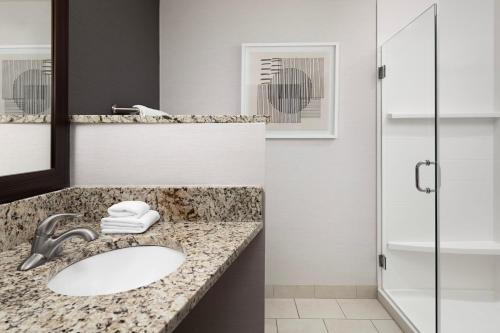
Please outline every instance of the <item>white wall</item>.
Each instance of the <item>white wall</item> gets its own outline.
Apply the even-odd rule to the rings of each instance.
[[[265,158],[264,123],[242,124],[209,124],[106,124],[95,125],[77,124],[71,125],[71,185],[78,185],[242,185],[263,186],[264,182]]]
[[[50,143],[51,141],[51,128],[50,124],[0,124],[0,176],[38,171],[50,169],[51,165]]]
[[[161,109],[174,113],[239,114],[240,108],[241,42],[339,42],[341,51],[340,60],[340,101],[339,140],[267,140],[266,166],[267,283],[282,285],[354,285],[359,284],[374,285],[376,280],[375,213],[375,94],[376,39],[375,0],[287,0],[285,4],[279,0],[234,1],[228,0],[185,1],[161,0],[160,12],[161,32]]]

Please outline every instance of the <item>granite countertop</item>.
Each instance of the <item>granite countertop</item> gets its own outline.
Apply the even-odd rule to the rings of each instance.
[[[126,115],[73,115],[68,117],[71,123],[80,124],[132,124],[136,123],[153,124],[170,124],[193,123],[265,123],[269,120],[265,116],[227,115],[176,115],[154,116]],[[0,124],[41,124],[50,123],[51,119],[50,115],[0,115]]]
[[[0,124],[49,124],[51,121],[51,116],[49,115],[0,115]]]
[[[30,271],[20,272],[16,270],[19,263],[29,255],[30,243],[24,243],[11,250],[3,252],[0,261],[1,276],[0,283],[0,332],[70,332],[172,332],[182,320],[260,231],[263,227],[262,222],[223,222],[178,222],[174,223],[159,222],[143,235],[101,235],[97,241],[87,243],[76,238],[65,243],[62,255],[57,259]],[[87,297],[73,297],[56,294],[47,288],[47,281],[65,267],[84,258],[111,250],[138,245],[162,245],[176,249],[182,249],[186,255],[186,261],[177,271],[150,285],[129,291],[110,295]]]
[[[151,124],[158,124],[195,123],[267,123],[267,117],[263,116],[230,115],[175,115],[153,116],[127,115],[74,115],[69,117],[72,123],[83,124],[110,124],[114,123],[119,124],[144,123]]]

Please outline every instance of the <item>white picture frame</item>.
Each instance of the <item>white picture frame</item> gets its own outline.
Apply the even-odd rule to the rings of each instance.
[[[318,42],[316,43],[243,43],[241,51],[242,56],[241,77],[241,115],[254,115],[267,113],[257,111],[256,102],[258,98],[258,87],[257,75],[265,75],[261,73],[257,74],[257,58],[259,54],[278,59],[272,54],[281,55],[300,55],[301,53],[310,57],[318,53],[317,59],[325,58],[322,64],[323,72],[322,76],[324,93],[320,105],[321,119],[316,121],[322,128],[299,128],[303,125],[301,117],[300,122],[289,123],[290,129],[286,128],[288,124],[283,122],[276,123],[279,129],[273,128],[273,122],[269,123],[266,132],[266,138],[271,139],[333,139],[338,138],[339,88],[339,63],[340,45],[336,42]],[[260,62],[262,71],[262,64],[263,58]],[[274,115],[277,110],[273,109]]]

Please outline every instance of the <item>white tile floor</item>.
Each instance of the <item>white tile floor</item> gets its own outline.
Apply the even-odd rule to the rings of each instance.
[[[271,298],[266,300],[266,308],[265,312],[266,320],[265,333],[403,333],[376,299],[284,299]]]

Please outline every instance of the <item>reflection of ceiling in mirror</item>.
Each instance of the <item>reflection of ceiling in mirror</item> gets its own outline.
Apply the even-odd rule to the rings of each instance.
[[[0,0],[0,46],[13,45],[46,45],[51,43],[51,16],[52,12],[51,7],[51,1],[47,0],[12,0],[10,1]]]
[[[0,3],[15,2],[17,3],[22,2],[40,2],[51,3],[51,0],[0,0]]]

